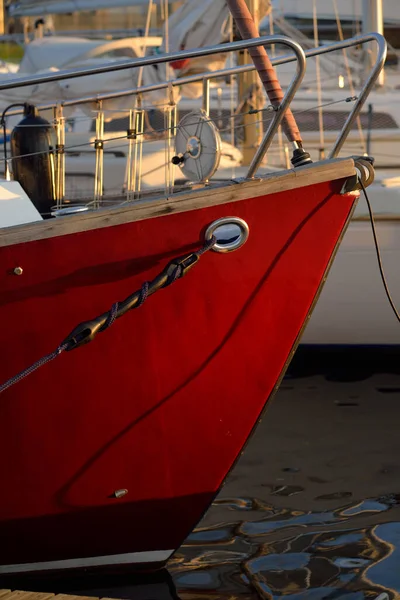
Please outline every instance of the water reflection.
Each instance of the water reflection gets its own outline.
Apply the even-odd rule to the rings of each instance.
[[[181,598],[192,598],[192,590],[207,596],[209,592],[217,591],[221,595],[232,593],[237,596],[256,594],[260,598],[271,600],[285,596],[286,600],[345,598],[349,600],[361,600],[369,598],[384,600],[400,598],[400,522],[393,522],[363,527],[357,526],[362,516],[388,512],[398,504],[390,497],[367,500],[330,511],[300,514],[296,511],[277,510],[271,515],[271,507],[266,507],[267,516],[251,522],[239,522],[199,529],[194,532],[171,562],[169,569]],[[232,499],[225,507],[235,506],[242,508],[249,505],[250,499],[239,499],[234,504]],[[270,535],[284,532],[276,539]],[[332,528],[332,524],[341,526],[339,530]]]
[[[297,600],[348,599],[400,600],[400,441],[397,430],[400,419],[400,384],[398,355],[395,350],[391,355],[363,356],[360,364],[353,357],[329,359],[329,372],[323,372],[320,353],[317,362],[299,358],[290,378],[286,380],[244,455],[238,463],[230,479],[199,528],[192,534],[171,562],[170,571],[182,599],[223,594],[228,597]],[[239,496],[242,490],[247,492],[247,496]]]

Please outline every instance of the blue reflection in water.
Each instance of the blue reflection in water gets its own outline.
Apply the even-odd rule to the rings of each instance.
[[[379,525],[374,528],[374,534],[377,539],[387,545],[387,555],[381,560],[367,569],[366,576],[373,584],[382,585],[389,588],[397,593],[400,593],[400,523],[396,522]]]
[[[243,524],[240,529],[244,535],[253,536],[263,535],[283,528],[313,525],[318,525],[335,522],[339,520],[339,517],[332,512],[323,512],[319,513],[309,513],[291,518],[289,514],[286,520],[249,522]]]
[[[347,516],[352,516],[361,514],[367,512],[382,512],[387,510],[390,508],[387,504],[374,500],[366,500],[356,505],[342,511],[342,515]]]
[[[397,504],[397,498],[387,496],[341,507],[335,510],[312,512],[293,511],[266,505],[267,511],[262,511],[263,503],[254,499],[253,506],[260,506],[260,519],[249,522],[238,522],[202,528],[192,534],[183,548],[185,574],[181,570],[182,561],[176,557],[176,568],[172,560],[170,567],[180,590],[189,589],[205,590],[216,589],[220,591],[230,589],[237,592],[239,588],[266,600],[277,600],[284,596],[286,600],[388,600],[398,599],[400,591],[400,522],[377,524],[371,520],[371,515],[385,514]],[[244,506],[249,504],[231,499],[225,506],[228,511],[233,506]],[[360,515],[366,515],[368,525],[360,527]],[[294,533],[291,528],[302,528]]]
[[[327,547],[334,546],[334,547],[343,545],[348,544],[360,542],[362,539],[362,535],[357,533],[349,533],[351,534],[340,535],[334,539],[325,541],[320,545]]]

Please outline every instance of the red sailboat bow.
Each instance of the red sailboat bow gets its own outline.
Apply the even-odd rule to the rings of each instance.
[[[3,490],[0,499],[0,574],[128,565],[145,568],[163,565],[191,531],[214,498],[280,382],[323,283],[358,196],[354,159],[346,158],[310,163],[292,114],[287,111],[284,126],[294,146],[296,168],[260,177],[206,184],[176,193],[43,221],[0,229],[1,323],[1,382],[7,382],[0,397],[0,468]],[[282,104],[283,95],[263,47],[251,51],[273,105]],[[227,0],[244,38],[254,36],[242,1]],[[191,145],[185,155],[195,157],[197,149]]]

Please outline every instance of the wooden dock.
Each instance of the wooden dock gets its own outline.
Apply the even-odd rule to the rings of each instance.
[[[99,600],[101,599],[91,596],[80,596],[64,594],[60,594],[46,593],[14,590],[0,589],[0,600],[47,600],[51,599],[56,600]],[[106,598],[100,600],[112,600],[110,599]]]

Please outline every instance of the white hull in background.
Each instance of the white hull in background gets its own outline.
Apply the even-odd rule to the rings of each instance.
[[[380,275],[367,208],[364,197],[362,193],[354,217],[345,235],[322,292],[302,339],[302,344],[333,345],[400,345],[400,327],[386,296]],[[396,305],[400,307],[400,180],[399,185],[385,188],[381,183],[375,183],[367,189],[376,219],[376,228],[385,272],[391,294]]]

